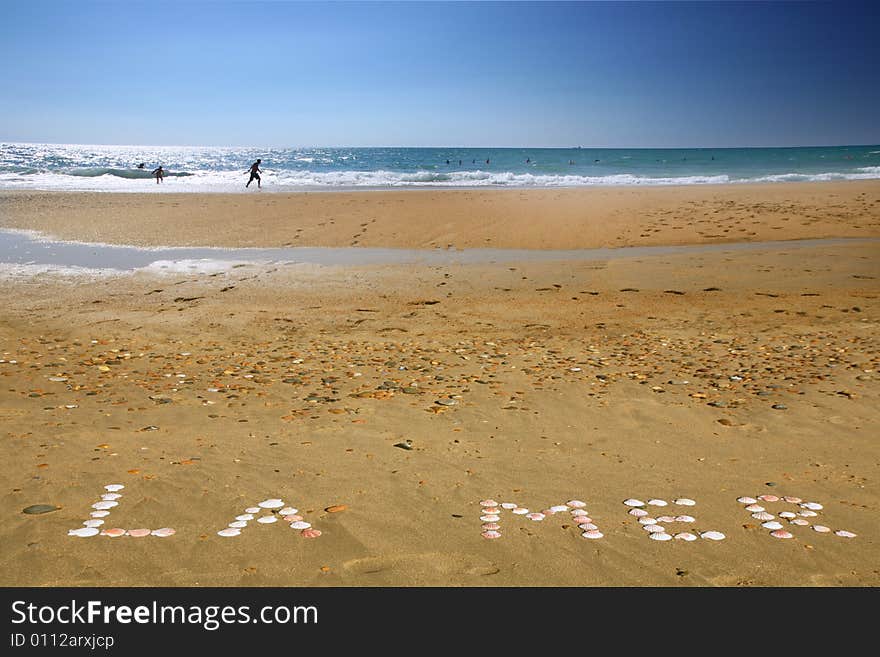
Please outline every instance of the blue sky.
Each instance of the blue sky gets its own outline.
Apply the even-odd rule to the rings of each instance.
[[[75,143],[287,146],[333,145],[474,146],[692,147],[875,144],[880,142],[880,12],[867,3],[312,3],[237,1],[48,2],[29,0],[5,3],[0,28],[0,140]]]

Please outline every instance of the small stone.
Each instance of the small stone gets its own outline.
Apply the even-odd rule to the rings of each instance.
[[[395,447],[406,450],[412,450],[413,448],[411,440],[407,440],[400,442],[393,445]]]
[[[787,410],[787,406],[783,404],[775,404],[771,406],[773,407],[771,408],[778,410]]]
[[[37,515],[52,512],[60,509],[60,507],[52,505],[46,504],[37,504],[26,507],[22,511],[22,513],[30,515]]]

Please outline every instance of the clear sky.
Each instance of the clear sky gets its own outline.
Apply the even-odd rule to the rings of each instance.
[[[75,143],[270,146],[496,146],[689,147],[878,144],[880,134],[880,10],[870,2],[762,3],[318,3],[189,0],[121,2],[23,0],[4,3],[0,28],[0,140]]]

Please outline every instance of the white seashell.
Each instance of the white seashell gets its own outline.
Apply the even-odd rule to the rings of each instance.
[[[659,499],[652,499],[647,502],[647,504],[662,507],[667,506],[668,503],[666,501]]]
[[[693,506],[697,503],[693,500],[688,498],[678,498],[673,501],[674,504],[682,506]]]
[[[277,522],[277,517],[273,515],[274,516],[265,516],[257,519],[257,522],[263,524],[269,524]]]
[[[583,523],[578,525],[579,528],[584,531],[597,530],[598,528],[595,524],[588,522],[587,523]]]
[[[643,525],[652,525],[657,523],[657,520],[655,518],[647,516],[646,516],[638,518],[638,522]]]
[[[282,507],[285,505],[281,499],[268,499],[259,503],[258,506],[264,509],[277,509]]]
[[[575,509],[570,512],[573,517],[583,516],[587,516],[587,511],[586,511],[582,509]]]
[[[481,528],[485,531],[493,531],[498,530],[500,529],[500,525],[496,523],[486,523],[481,526]]]
[[[782,524],[775,520],[773,521],[769,521],[762,523],[762,527],[767,529],[774,530],[782,529]]]
[[[657,521],[659,523],[670,522],[674,522],[676,521],[675,517],[669,516],[658,516]]]
[[[755,498],[743,496],[738,498],[737,497],[737,501],[744,504],[753,504],[757,502]]]
[[[496,507],[486,507],[481,509],[481,512],[485,514],[495,515],[500,514],[500,508]]]
[[[712,530],[700,533],[700,538],[705,539],[719,541],[725,539],[725,535],[720,532]]]
[[[796,514],[802,517],[815,517],[819,514],[811,510],[804,510],[799,512]]]
[[[550,509],[553,513],[564,512],[562,511],[567,511],[569,510],[567,506],[565,505],[555,505],[550,507]]]
[[[781,529],[770,532],[770,535],[774,537],[774,538],[787,539],[793,538],[793,534]]]
[[[101,510],[97,511],[90,512],[90,516],[94,518],[102,518],[107,516],[111,513],[110,512],[105,510]]]
[[[487,507],[493,507],[498,506],[498,503],[493,500],[489,499],[484,500],[480,501],[480,506]]]
[[[697,536],[691,533],[684,532],[682,533],[678,533],[674,535],[674,538],[678,540],[693,541],[697,540]]]
[[[662,531],[656,532],[650,534],[649,538],[653,540],[660,541],[667,541],[672,539],[671,535]]]
[[[517,507],[512,510],[512,514],[513,513],[517,515],[524,515],[530,512],[527,508],[519,507]]]
[[[226,537],[232,537],[240,535],[240,530],[235,528],[227,528],[217,532],[219,536]]]
[[[167,528],[162,528],[154,530],[150,533],[154,536],[162,538],[171,536],[177,532],[173,528],[169,528],[165,527]]]
[[[83,522],[84,527],[98,527],[104,524],[104,520],[98,519],[88,520]]]
[[[281,516],[290,515],[296,514],[298,511],[298,509],[291,507],[288,506],[283,508],[278,512]]]
[[[254,516],[252,514],[248,513],[249,514],[244,514],[240,515],[235,518],[238,521],[245,521],[252,520]]]
[[[636,517],[644,517],[648,515],[648,511],[638,508],[632,508],[628,513]]]
[[[481,535],[486,539],[496,539],[501,537],[501,533],[497,531],[493,530],[489,530],[482,533]]]
[[[677,516],[673,519],[677,522],[681,522],[690,523],[695,522],[695,518],[691,516],[687,515],[679,515],[681,516]]]
[[[582,537],[589,539],[601,539],[604,535],[599,531],[595,529],[593,530],[589,530],[582,533]]]
[[[101,499],[104,500],[116,500],[122,497],[122,495],[118,493],[107,493],[101,495]]]
[[[624,501],[623,504],[632,507],[640,507],[644,506],[644,502],[633,498],[631,498]]]
[[[481,522],[497,522],[500,520],[500,516],[493,514],[488,514],[480,517]]]
[[[311,524],[307,522],[303,521],[296,521],[290,525],[290,527],[297,530],[301,530],[310,528]]]
[[[765,508],[763,506],[756,504],[752,504],[746,507],[745,506],[745,510],[751,513],[765,511]]]
[[[247,521],[234,521],[227,526],[230,528],[240,529],[247,526]]]
[[[542,513],[546,516],[555,515],[557,512],[549,508],[542,510],[541,513]]]
[[[650,533],[658,533],[665,532],[665,528],[662,526],[654,524],[650,525],[644,525],[642,528]]]
[[[817,525],[813,525],[812,528],[815,531],[821,533],[827,533],[831,531],[827,526]]]
[[[102,501],[94,504],[92,506],[93,509],[101,510],[105,510],[113,508],[118,506],[118,502],[114,501]]]
[[[576,523],[592,523],[593,521],[592,517],[586,516],[579,516],[574,519]]]
[[[125,488],[125,486],[120,484],[112,484],[104,486],[105,490],[112,492],[116,492]]]
[[[807,520],[800,518],[790,519],[790,524],[801,526],[806,526],[810,524]]]
[[[833,533],[838,536],[848,538],[853,538],[857,536],[857,534],[851,532],[846,530],[838,530]]]
[[[751,514],[751,517],[763,521],[772,520],[776,517],[769,513],[763,511],[761,512]]]
[[[794,513],[789,511],[783,511],[778,514],[780,518],[781,517],[784,518],[789,519],[797,517],[797,514]]]
[[[531,513],[526,515],[527,518],[534,521],[540,521],[544,519],[545,518],[545,514],[541,513]]]
[[[821,510],[824,508],[821,504],[814,502],[807,502],[799,505],[803,508],[815,511]]]
[[[262,510],[258,507],[249,507],[243,512],[251,514],[259,513]]]
[[[800,497],[784,496],[783,499],[785,502],[797,504],[798,504],[804,501]]]
[[[769,502],[779,502],[779,497],[775,495],[769,494],[766,494],[758,496],[758,500]]]
[[[89,527],[84,527],[72,530],[69,530],[68,535],[72,536],[83,537],[90,537],[99,534],[99,530],[97,528]]]
[[[517,508],[517,504],[513,503],[505,502],[507,503],[503,503],[500,505],[503,509],[510,510]]]
[[[569,507],[573,509],[582,509],[586,507],[586,503],[580,500],[570,500],[565,504]]]

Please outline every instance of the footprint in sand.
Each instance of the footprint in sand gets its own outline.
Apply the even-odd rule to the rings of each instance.
[[[457,574],[462,575],[485,576],[500,572],[493,562],[466,554],[429,552],[427,553],[401,554],[379,557],[366,557],[347,561],[342,565],[345,570],[358,575],[370,575],[384,573],[393,574],[396,580],[402,575],[421,579],[427,576],[445,577]]]

